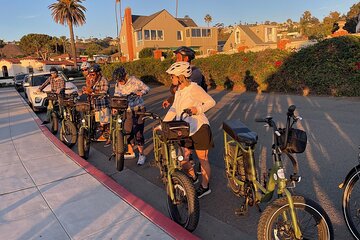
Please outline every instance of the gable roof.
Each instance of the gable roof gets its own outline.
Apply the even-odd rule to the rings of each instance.
[[[20,59],[5,58],[1,59],[0,60],[1,61],[6,61],[13,64],[20,64]]]
[[[163,10],[157,12],[149,16],[136,15],[132,15],[132,24],[135,31],[138,30],[142,29],[143,27],[155,18],[164,11],[168,13],[167,10],[163,9]],[[197,27],[197,24],[190,18],[173,18],[176,20],[183,26],[186,27]],[[172,16],[170,13],[169,14]]]
[[[247,26],[242,25],[238,26],[240,28],[247,34],[252,41],[254,41],[255,44],[265,44],[249,27]]]

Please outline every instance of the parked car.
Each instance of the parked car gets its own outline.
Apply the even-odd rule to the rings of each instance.
[[[51,90],[51,88],[50,84],[44,88],[42,92],[37,92],[37,90],[50,76],[50,72],[45,72],[43,73],[39,73],[29,74],[25,77],[25,81],[23,85],[24,87],[25,97],[27,97],[29,104],[32,108],[34,111],[38,111],[46,109],[47,105],[47,96],[46,92],[52,91]],[[73,92],[78,91],[78,88],[71,82],[72,78],[68,79],[62,72],[57,73],[66,81],[65,89],[66,87],[65,94],[70,94]]]
[[[23,82],[24,84],[25,76],[28,74],[19,74],[15,76],[14,75],[13,82],[14,80],[14,85],[16,90],[19,91],[19,92],[24,90],[23,87]]]

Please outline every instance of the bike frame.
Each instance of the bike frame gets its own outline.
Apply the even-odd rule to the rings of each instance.
[[[263,202],[267,202],[271,200],[276,187],[278,196],[286,195],[289,205],[291,218],[294,228],[296,237],[300,239],[302,235],[298,224],[291,193],[286,187],[288,179],[285,177],[283,165],[281,157],[282,152],[279,146],[276,134],[274,133],[274,143],[272,147],[273,165],[270,171],[268,180],[265,187],[258,181],[257,176],[254,155],[255,148],[251,146],[244,146],[232,138],[224,131],[224,144],[225,156],[226,170],[231,179],[239,185],[244,186],[246,182],[238,180],[235,176],[237,166],[241,157],[245,157],[246,165],[245,172],[246,180],[250,182],[255,194],[254,199],[256,203]],[[230,145],[235,146],[234,156],[230,157]],[[288,117],[286,132],[287,133],[289,126],[290,120]],[[285,213],[283,215],[284,219],[288,218]],[[234,167],[230,171],[230,164]],[[244,155],[239,155],[240,151]]]
[[[124,141],[124,152],[127,152],[128,148],[126,133],[125,133],[123,125],[125,120],[126,112],[127,111],[122,111],[118,110],[117,114],[111,116],[110,121],[110,134],[112,142],[113,149],[115,149],[115,144],[116,144],[114,140],[115,138],[115,134],[118,130],[119,131],[123,133]]]

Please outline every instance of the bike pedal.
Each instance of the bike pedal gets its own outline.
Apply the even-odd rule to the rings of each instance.
[[[287,186],[288,189],[292,189],[296,187],[296,182],[294,181],[292,181],[288,183]]]
[[[243,216],[247,214],[248,212],[248,210],[244,207],[246,206],[242,206],[239,208],[235,209],[235,214],[241,216]]]

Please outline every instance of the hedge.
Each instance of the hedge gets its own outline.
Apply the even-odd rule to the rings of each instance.
[[[336,38],[328,39],[294,53],[289,52],[277,49],[270,49],[260,52],[237,53],[230,55],[220,54],[204,58],[194,60],[193,63],[202,70],[209,84],[214,87],[241,89],[251,91],[273,91],[277,92],[301,94],[308,92],[315,94],[339,96],[360,96],[360,38],[355,36],[345,36]],[[116,63],[103,66],[103,71],[106,77],[111,78],[112,71],[118,66],[123,65],[131,75],[139,77],[146,82],[158,82],[162,84],[168,85],[172,82],[169,77],[165,72],[174,60],[169,58],[163,61],[148,58],[128,63]]]

